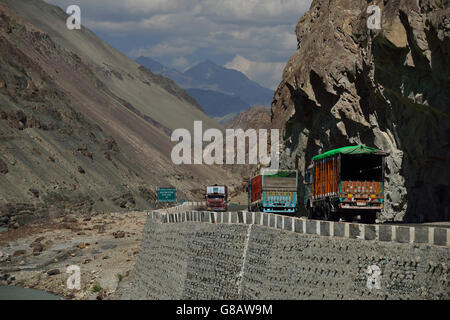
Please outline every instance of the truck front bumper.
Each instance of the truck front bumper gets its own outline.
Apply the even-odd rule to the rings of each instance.
[[[207,211],[220,212],[224,212],[228,209],[227,208],[219,207],[207,207],[206,209]]]
[[[296,211],[296,209],[294,208],[263,208],[262,211],[268,213],[295,213]]]
[[[359,206],[352,204],[348,204],[342,203],[338,206],[342,209],[347,210],[345,209],[354,210],[382,210],[383,208],[383,204],[378,205],[366,206]]]

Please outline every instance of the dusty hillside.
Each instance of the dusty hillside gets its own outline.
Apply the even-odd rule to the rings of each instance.
[[[80,30],[68,30],[66,26],[67,14],[58,7],[50,5],[41,0],[4,0],[5,5],[16,11],[29,22],[47,34],[56,44],[78,56],[106,86],[110,90],[120,98],[125,100],[135,108],[152,119],[171,129],[182,128],[189,128],[192,124],[192,119],[203,120],[205,127],[217,127],[217,123],[206,116],[199,108],[197,104],[171,81],[166,78],[146,72],[141,66],[101,40],[88,29],[84,27]]]
[[[291,58],[286,67],[272,107],[274,126],[284,130],[284,145],[283,164],[288,167],[298,167],[302,174],[314,155],[333,148],[351,144],[360,143],[381,148],[389,153],[386,169],[386,205],[384,215],[386,219],[418,221],[450,219],[450,196],[449,146],[450,124],[449,116],[450,96],[450,41],[449,2],[438,0],[413,1],[405,0],[375,1],[382,9],[382,30],[369,30],[366,25],[368,1],[358,0],[334,1],[314,0],[309,11],[300,20],[296,28],[299,49]],[[299,198],[303,197],[302,189]]]
[[[36,0],[28,1],[3,1],[0,6],[0,225],[15,222],[26,223],[37,217],[73,212],[144,209],[154,205],[156,185],[174,185],[180,190],[179,198],[194,199],[201,197],[198,191],[203,184],[220,181],[231,185],[232,176],[221,169],[204,166],[173,166],[170,157],[172,146],[168,133],[174,128],[192,125],[193,120],[204,120],[204,127],[217,124],[208,118],[188,96],[171,81],[145,70],[97,38],[88,30],[66,34],[64,13],[59,9]]]

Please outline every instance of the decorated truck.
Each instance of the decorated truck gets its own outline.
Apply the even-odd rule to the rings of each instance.
[[[248,191],[248,207],[249,211],[295,214],[297,211],[297,198],[298,176],[298,172],[290,170],[266,170],[249,180],[247,191]]]
[[[309,218],[322,218],[326,220],[352,219],[356,216],[360,216],[361,221],[365,223],[374,223],[378,212],[383,209],[384,197],[383,189],[384,185],[384,164],[386,153],[381,150],[361,145],[335,149],[313,157],[311,165],[307,168],[304,181],[305,191],[304,202]]]
[[[209,211],[225,211],[227,210],[228,190],[227,186],[221,185],[223,186],[215,185],[213,186],[207,186],[205,191],[206,203],[206,210]]]

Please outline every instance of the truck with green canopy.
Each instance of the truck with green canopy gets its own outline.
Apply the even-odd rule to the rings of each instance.
[[[304,181],[305,191],[304,202],[309,218],[322,218],[326,220],[352,219],[358,215],[361,221],[367,223],[374,223],[378,212],[383,209],[384,199],[384,164],[386,153],[379,149],[362,145],[356,145],[331,150],[313,157],[311,165],[307,168]]]

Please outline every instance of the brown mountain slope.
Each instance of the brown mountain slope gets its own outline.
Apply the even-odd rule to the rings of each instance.
[[[109,73],[92,62],[87,54],[79,55],[85,48],[77,49],[76,42],[65,48],[65,38],[46,33],[36,21],[9,7],[12,2],[6,1],[9,5],[0,4],[0,224],[10,222],[14,219],[23,223],[42,216],[62,214],[66,212],[143,209],[154,206],[156,185],[175,185],[180,192],[180,198],[199,199],[196,193],[202,184],[220,181],[231,185],[232,176],[221,169],[204,166],[174,166],[170,158],[172,144],[167,133],[179,126],[188,128],[194,119],[204,120],[204,126],[215,125],[214,121],[206,117],[181,91],[169,81],[156,77],[113,49],[84,29],[89,36],[78,43],[89,48],[88,53],[94,54],[90,47],[99,46],[107,51],[97,50],[96,62],[116,58],[121,74],[111,68]],[[49,19],[55,19],[56,26],[61,23],[56,16],[61,15],[61,10],[38,1],[16,1],[13,6],[29,14],[34,5],[39,5],[48,24],[53,25]],[[163,124],[152,117],[143,106],[146,101],[156,103],[162,109],[161,114],[169,110],[173,117],[167,117]],[[132,104],[122,93],[135,85],[143,89],[138,99],[142,99],[142,104]],[[159,109],[153,106],[152,114],[159,114]],[[120,87],[121,77],[124,88]]]
[[[170,80],[148,72],[139,65],[100,39],[88,29],[83,26],[80,30],[69,30],[66,26],[67,14],[58,7],[50,5],[41,0],[2,0],[9,8],[16,11],[29,22],[48,35],[54,43],[78,56],[104,84],[107,88],[119,97],[132,105],[138,110],[164,126],[173,129],[192,126],[192,119],[202,120],[205,127],[218,127],[217,123],[205,115],[196,102]]]
[[[271,129],[271,121],[270,108],[263,106],[254,106],[247,110],[242,112],[229,121],[225,124],[227,128],[240,129],[245,129],[243,130],[252,129]]]
[[[241,129],[245,130],[252,129],[258,130],[259,129],[271,129],[271,121],[270,108],[263,106],[254,106],[247,110],[242,112],[229,121],[225,123],[226,129]],[[234,201],[238,201],[244,205],[247,201],[246,195],[238,194],[241,192],[245,192],[249,178],[257,174],[259,169],[262,168],[258,165],[254,165],[246,164],[248,165],[228,166],[228,169],[232,172],[242,177],[240,188],[237,188],[235,192],[232,196]],[[257,152],[257,148],[254,146],[251,148],[246,148],[246,158],[248,158],[249,149],[254,151],[252,152]],[[268,141],[270,141],[270,131],[268,137]],[[270,144],[268,144],[268,150],[270,150]],[[236,148],[234,152],[236,153]]]
[[[276,92],[272,109],[274,126],[284,130],[284,142],[283,165],[290,167],[298,167],[302,174],[314,155],[338,147],[359,143],[381,148],[388,152],[386,173],[384,218],[411,221],[424,221],[450,219],[450,155],[448,151],[450,131],[449,109],[450,103],[450,49],[449,2],[438,0],[413,1],[407,0],[371,1],[359,0],[336,1],[314,0],[309,11],[300,20],[296,28],[299,49],[290,59],[284,71],[283,79]],[[368,30],[366,22],[368,5],[378,3],[381,9],[381,30]],[[298,197],[303,199],[303,189]]]

